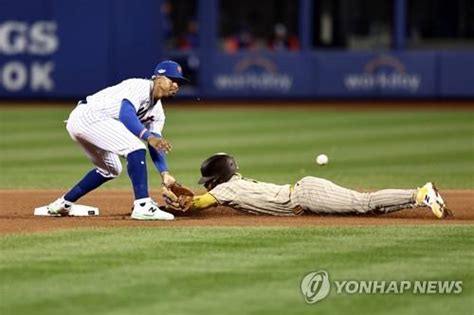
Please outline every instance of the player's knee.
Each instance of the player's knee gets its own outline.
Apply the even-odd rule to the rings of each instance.
[[[123,169],[121,162],[113,165],[107,165],[107,168],[97,167],[98,172],[104,177],[107,178],[114,178],[118,177],[121,173]]]
[[[110,169],[110,177],[114,177],[114,178],[119,176],[121,173],[123,169],[122,164],[116,164],[118,165],[113,165],[115,166]]]
[[[137,141],[139,142],[130,147],[128,151],[126,153],[125,151],[125,156],[127,156],[138,151],[144,150],[146,154],[147,147],[140,141]]]
[[[140,159],[144,159],[146,156],[146,150],[145,148],[141,148],[130,152],[127,156],[127,160],[130,162],[132,160]]]

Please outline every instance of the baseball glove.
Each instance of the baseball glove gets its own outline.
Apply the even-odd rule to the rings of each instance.
[[[174,184],[169,187],[169,188],[175,195],[179,197],[183,195],[186,196],[194,196],[194,193],[188,188],[176,182]]]
[[[172,212],[186,212],[190,210],[192,205],[194,193],[188,188],[182,186],[178,184],[174,184],[169,188],[163,187],[162,195],[164,200],[166,204],[167,210],[172,210]]]

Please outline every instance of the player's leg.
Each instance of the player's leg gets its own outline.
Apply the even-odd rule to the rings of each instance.
[[[106,151],[79,137],[78,142],[81,146],[88,157],[96,167],[87,173],[69,192],[65,194],[64,199],[69,201],[74,202],[89,192],[97,188],[106,182],[119,176],[122,171],[122,166],[119,158],[116,154]]]
[[[123,124],[115,120],[112,119],[90,125],[87,133],[76,135],[77,140],[84,147],[83,143],[93,143],[94,147],[101,148],[94,151],[89,151],[88,154],[92,161],[99,169],[103,169],[109,166],[113,167],[114,163],[110,164],[104,159],[111,154],[118,157],[119,155],[127,158],[127,172],[132,183],[135,199],[149,198],[146,159],[146,151],[145,146],[137,137],[130,133]],[[103,153],[108,151],[108,156]]]
[[[149,197],[147,173],[146,160],[146,150],[142,149],[138,149],[129,153],[127,156],[127,168],[130,179],[131,179],[134,191],[135,199],[131,215],[133,219],[142,220],[173,220],[174,216],[171,214],[161,210],[158,205],[153,199]]]
[[[66,127],[71,138],[79,144],[89,158],[96,166],[93,170],[89,171],[74,187],[63,196],[58,199],[47,206],[49,213],[59,213],[65,215],[69,212],[74,202],[92,190],[100,186],[107,181],[119,175],[122,169],[120,161],[117,156],[115,156],[95,145],[93,141],[89,141],[87,137],[82,137],[89,134],[89,126],[95,123],[99,123],[100,119],[87,113],[87,108],[84,106],[77,106],[73,111],[69,117],[68,122]],[[91,138],[95,138],[93,133]]]
[[[103,150],[77,136],[75,139],[82,149],[96,167],[88,172],[81,180],[64,195],[49,205],[47,210],[51,213],[57,213],[66,214],[77,200],[91,191],[97,188],[106,182],[120,175],[122,167],[119,157],[115,154]]]
[[[135,198],[132,215],[134,219],[155,220],[173,220],[174,216],[159,209],[158,205],[149,197],[146,158],[146,150],[145,145],[120,122],[113,119],[107,120],[89,125],[87,131],[74,135],[78,138],[94,144],[94,145],[111,154],[123,156],[127,158],[127,170],[133,187]]]
[[[375,212],[384,213],[414,207],[416,203],[416,196],[417,190],[410,189],[406,190],[402,189],[388,189],[370,193],[362,193],[339,186],[328,180],[314,177],[306,177],[297,183],[293,194],[295,202],[299,203],[302,207],[311,211],[321,213],[364,213]]]
[[[135,200],[133,208],[132,217],[136,219],[151,220],[157,219],[164,220],[169,220],[174,218],[171,214],[161,211],[156,203],[149,197],[146,160],[146,151],[140,148],[127,154],[127,168],[128,174],[131,180],[134,192]],[[96,172],[92,171],[74,188],[70,192],[63,197],[68,201],[68,194],[81,193],[81,196],[100,185],[99,180],[95,182],[99,185],[94,187],[87,191],[82,187],[87,184],[86,180],[90,178],[93,173],[98,178],[103,178],[102,183],[119,175],[122,169],[118,154],[102,150],[98,148],[94,150],[87,150],[87,154],[97,167]],[[94,147],[86,144],[82,146],[86,148]]]
[[[416,198],[417,205],[421,206],[425,206],[429,207],[437,218],[443,218],[448,217],[452,215],[451,211],[447,207],[447,206],[436,187],[434,183],[428,182],[418,190]]]

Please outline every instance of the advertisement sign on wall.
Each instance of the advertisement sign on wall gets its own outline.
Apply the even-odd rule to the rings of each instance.
[[[363,66],[363,72],[345,74],[343,79],[345,88],[349,91],[375,91],[379,90],[398,91],[404,91],[408,93],[418,93],[422,80],[420,73],[408,72],[405,65],[397,57],[383,54],[372,58]]]
[[[254,57],[249,57],[238,60],[234,67],[233,73],[222,73],[214,75],[214,87],[219,91],[254,91],[284,93],[288,93],[292,88],[294,79],[292,75],[288,73],[282,73],[278,68],[275,62],[262,56],[258,56]]]
[[[277,55],[261,52],[263,53],[257,53],[230,55],[218,54],[213,59],[212,68],[208,70],[211,72],[212,81],[205,84],[204,90],[208,93],[214,96],[223,96],[230,95],[234,97],[262,96],[273,97],[277,96],[281,97],[308,96],[314,93],[314,73],[312,70],[313,64],[307,55],[290,53]]]
[[[0,97],[9,98],[75,98],[82,97],[108,85],[116,83],[128,77],[149,77],[159,59],[159,23],[152,19],[159,6],[156,1],[131,2],[127,1],[106,1],[84,0],[74,2],[51,0],[39,1],[17,0],[1,6],[0,15]],[[89,14],[92,7],[95,14]],[[141,36],[148,37],[145,42]]]
[[[11,93],[28,90],[33,92],[37,92],[41,91],[50,92],[54,90],[55,84],[53,74],[55,63],[52,56],[58,50],[60,43],[57,33],[57,22],[50,20],[42,20],[31,22],[16,20],[8,20],[0,23],[0,53],[2,56],[0,66],[0,83],[1,89]]]
[[[319,80],[318,93],[324,96],[332,96],[337,95],[341,97],[362,96],[399,96],[414,97],[434,95],[436,91],[435,81],[436,73],[436,59],[433,53],[427,52],[425,53],[383,53],[379,54],[369,53],[321,53],[316,55]]]
[[[44,0],[40,1],[16,0],[3,4],[0,13],[0,98],[38,99],[59,98],[81,98],[100,89],[130,77],[150,77],[154,67],[165,54],[160,14],[160,1],[153,0],[131,1],[106,1],[86,0],[76,1]],[[264,49],[226,54],[212,45],[206,45],[191,52],[199,67],[194,88],[187,96],[226,98],[292,98],[403,97],[417,98],[428,97],[474,97],[474,51],[468,51],[364,51],[320,50],[316,47],[308,47],[296,52],[274,52]],[[201,30],[217,29],[217,20],[212,18],[211,7],[215,1],[201,2],[200,16]],[[190,57],[184,52],[180,52],[183,59]],[[211,34],[200,34],[201,40]],[[89,14],[92,7],[95,14]]]

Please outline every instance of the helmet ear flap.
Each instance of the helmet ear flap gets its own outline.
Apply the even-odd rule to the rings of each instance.
[[[215,179],[212,179],[208,181],[209,182],[204,183],[204,187],[209,191],[213,189],[216,186]]]
[[[213,179],[212,179],[208,181],[203,184],[204,186],[208,191],[214,188],[215,186],[216,188],[215,182],[214,184],[215,180]]]
[[[221,177],[218,177],[214,178],[205,183],[204,185],[207,190],[211,190],[216,187],[216,186],[225,182],[229,180],[231,178],[225,179],[227,178]]]

